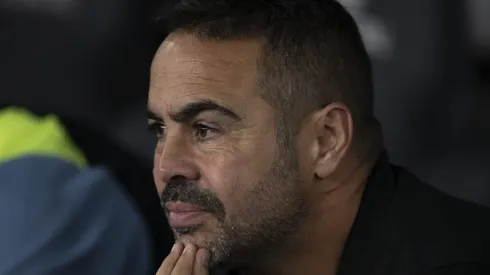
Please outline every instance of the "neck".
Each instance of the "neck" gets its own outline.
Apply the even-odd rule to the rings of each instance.
[[[312,209],[309,216],[305,221],[302,227],[295,236],[290,239],[287,245],[281,247],[280,251],[276,250],[268,255],[251,269],[240,274],[253,275],[265,274],[272,275],[290,275],[309,274],[336,275],[344,247],[357,214],[368,177],[371,172],[379,154],[376,149],[377,152],[356,161],[351,159],[345,162],[353,164],[345,167],[339,174],[347,175],[334,191],[323,192],[316,190],[311,201],[319,202]]]

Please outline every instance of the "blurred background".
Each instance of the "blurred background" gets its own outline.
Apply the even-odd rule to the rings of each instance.
[[[408,167],[424,180],[454,195],[490,206],[490,108],[490,36],[490,0],[342,0],[357,20],[374,64],[376,92],[376,114],[383,126],[388,150],[393,162]],[[35,110],[49,110],[78,121],[107,137],[114,144],[131,155],[150,173],[154,140],[146,130],[146,102],[149,68],[153,52],[158,42],[152,31],[149,16],[156,1],[130,0],[1,0],[0,5],[0,105],[11,104],[26,106]]]

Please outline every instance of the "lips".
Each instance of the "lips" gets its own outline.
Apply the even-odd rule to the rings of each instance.
[[[193,205],[180,202],[169,202],[165,204],[166,209],[170,212],[178,213],[187,212],[196,212],[203,211],[205,210],[201,207],[200,207]]]
[[[210,214],[204,208],[193,205],[180,202],[170,202],[165,204],[168,216],[168,220],[171,227],[177,228],[194,227],[200,224],[202,221],[203,216]]]

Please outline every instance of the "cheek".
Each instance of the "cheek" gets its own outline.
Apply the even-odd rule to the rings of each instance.
[[[238,202],[243,200],[244,195],[248,190],[252,190],[258,184],[260,184],[264,177],[270,170],[273,164],[277,150],[277,145],[274,133],[270,131],[269,135],[262,133],[258,133],[243,135],[239,138],[227,140],[226,144],[219,145],[210,150],[199,150],[195,158],[200,168],[202,180],[202,188],[208,188],[214,192],[230,211]]]
[[[208,185],[202,187],[212,189],[218,193],[224,195],[232,191],[238,184],[243,184],[247,179],[245,178],[246,174],[252,175],[253,167],[250,166],[250,158],[236,155],[232,155],[229,157],[225,157],[217,159],[202,161],[202,175],[204,178],[204,183]],[[248,170],[248,174],[244,172]]]
[[[202,188],[207,188],[213,191],[218,197],[229,211],[234,211],[232,209],[236,202],[242,199],[244,193],[248,189],[253,188],[260,180],[260,175],[264,173],[257,168],[266,166],[257,162],[257,157],[252,157],[239,154],[232,154],[218,158],[200,160],[201,171],[203,179],[202,184]]]
[[[164,187],[159,178],[159,169],[155,166],[154,166],[152,171],[153,175],[154,182],[156,189],[159,195],[163,191]]]

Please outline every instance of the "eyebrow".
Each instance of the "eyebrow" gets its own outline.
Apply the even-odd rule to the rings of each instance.
[[[229,108],[222,105],[212,100],[202,100],[189,103],[183,107],[178,111],[169,115],[172,120],[179,123],[188,123],[194,119],[195,117],[204,112],[209,112],[211,111],[220,113],[222,116],[226,116],[236,121],[242,120],[239,116]],[[148,118],[151,119],[160,121],[162,119],[160,117],[150,110],[148,110]]]

